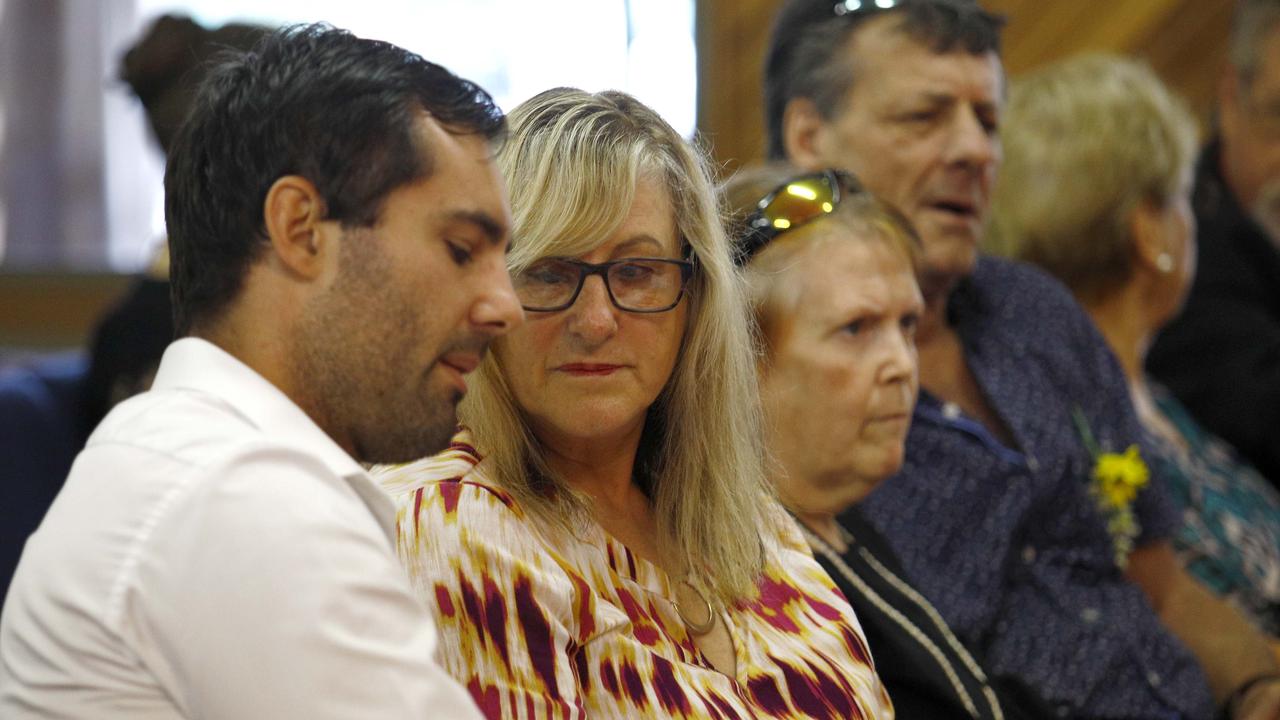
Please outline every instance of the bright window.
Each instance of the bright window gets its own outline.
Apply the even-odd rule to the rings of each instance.
[[[210,28],[233,20],[271,24],[324,21],[362,36],[389,41],[411,50],[486,88],[505,111],[541,91],[555,86],[575,86],[591,91],[622,88],[651,106],[688,138],[695,127],[696,65],[693,26],[693,0],[403,0],[362,1],[338,0],[230,0],[137,0],[137,38],[160,13],[184,13]],[[163,230],[162,161],[153,147],[154,157],[139,160],[136,156],[109,158],[107,164],[128,163],[154,193],[108,192],[108,215],[149,218],[149,232],[137,232],[138,222],[112,222],[109,255],[112,266],[125,271],[137,268]]]

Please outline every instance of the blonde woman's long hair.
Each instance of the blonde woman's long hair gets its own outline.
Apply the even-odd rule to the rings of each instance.
[[[775,522],[767,509],[773,495],[763,470],[758,399],[749,316],[717,207],[713,182],[703,154],[688,143],[652,110],[624,92],[594,93],[559,87],[522,103],[509,116],[510,134],[497,159],[509,188],[514,223],[508,265],[514,275],[546,255],[580,256],[598,246],[628,215],[640,177],[656,178],[670,195],[679,234],[696,266],[687,295],[689,310],[684,339],[672,376],[649,411],[636,464],[637,478],[653,504],[661,553],[690,571],[690,580],[726,605],[752,596],[764,566],[762,536]],[[489,474],[537,519],[571,532],[590,516],[590,500],[569,487],[546,462],[546,453],[514,399],[497,352],[488,353],[460,409],[460,420],[472,428]]]

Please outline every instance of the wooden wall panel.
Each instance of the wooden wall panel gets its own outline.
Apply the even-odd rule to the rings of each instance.
[[[764,154],[764,129],[762,95],[762,67],[770,24],[779,4],[778,0],[698,0],[696,17],[698,60],[698,127],[701,137],[726,172],[736,168],[740,161],[760,159]]]
[[[7,349],[48,350],[83,346],[87,341],[99,315],[123,294],[132,278],[128,276],[114,274],[40,273],[0,273],[0,361]]]
[[[1009,19],[1004,34],[1004,60],[1011,77],[1081,51],[1108,51],[1145,58],[1172,87],[1183,95],[1206,125],[1211,115],[1216,82],[1223,65],[1232,0],[984,0],[983,5]],[[698,0],[699,86],[699,128],[719,164],[727,170],[763,157],[763,126],[761,98],[761,77],[764,48],[771,22],[781,0]]]

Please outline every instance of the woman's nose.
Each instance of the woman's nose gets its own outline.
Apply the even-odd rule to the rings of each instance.
[[[569,327],[571,331],[589,341],[597,342],[611,336],[617,329],[617,310],[612,301],[604,281],[600,276],[590,276],[585,279],[583,287],[577,299],[568,311],[571,315]]]

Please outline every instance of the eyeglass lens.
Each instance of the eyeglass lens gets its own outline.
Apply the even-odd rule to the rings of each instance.
[[[683,271],[680,263],[655,259],[626,259],[609,263],[603,272],[609,293],[617,306],[625,310],[650,311],[670,308],[677,302],[683,289]],[[535,263],[514,278],[515,290],[525,310],[552,310],[568,307],[592,268],[560,258],[548,258]]]

